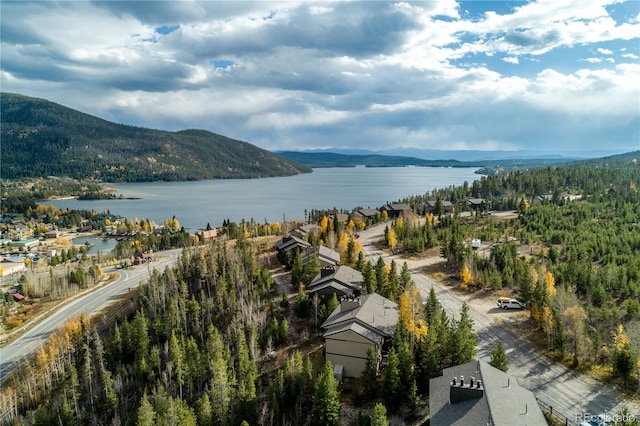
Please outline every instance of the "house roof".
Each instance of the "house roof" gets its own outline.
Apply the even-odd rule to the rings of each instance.
[[[482,198],[468,198],[468,203],[472,205],[481,205],[485,200]]]
[[[411,210],[411,208],[408,204],[402,203],[390,203],[392,204],[387,204],[381,208],[384,210],[399,211],[404,211]]]
[[[319,232],[321,228],[319,225],[315,224],[307,224],[299,227],[294,230],[298,235],[303,236],[307,235],[309,233],[319,233]]]
[[[431,417],[430,422],[431,426],[446,425],[457,425],[464,426],[474,424],[490,424],[494,426],[509,425],[548,425],[532,392],[520,386],[515,378],[493,367],[484,361],[473,361],[468,363],[444,369],[443,376],[430,379],[430,401]],[[473,397],[460,402],[451,401],[452,380],[455,376],[459,382],[460,377],[464,377],[467,385],[472,377],[477,381],[481,381],[483,390],[478,397]]]
[[[360,324],[356,322],[349,322],[340,326],[334,327],[324,333],[323,337],[326,338],[345,331],[352,331],[377,344],[381,342],[384,336],[380,331],[374,328],[365,327]]]
[[[359,209],[355,211],[355,214],[359,215],[366,218],[374,217],[380,213],[378,210],[374,209],[370,209],[366,208],[368,209]]]
[[[348,324],[355,323],[370,330],[376,330],[383,336],[393,336],[398,319],[398,315],[397,304],[376,293],[373,293],[358,297],[359,306],[349,309],[342,303],[334,310],[321,327],[329,332],[333,331],[334,327],[341,327]]]
[[[425,205],[429,207],[435,207],[437,202],[437,200],[429,200],[425,202]],[[441,202],[444,208],[445,207],[452,207],[453,205],[453,203],[447,200],[442,200]]]
[[[326,287],[326,284],[329,284],[333,282],[350,288],[350,293],[355,288],[359,289],[362,287],[363,277],[360,272],[346,265],[341,265],[335,268],[334,268],[332,273],[326,273],[327,269],[323,270],[313,279],[309,285],[309,289],[313,292],[318,288],[322,286]]]
[[[276,250],[280,252],[285,252],[290,250],[296,247],[309,247],[310,243],[304,240],[294,236],[286,236],[281,239],[275,246]]]
[[[325,246],[315,246],[307,248],[303,253],[301,257],[303,264],[306,263],[309,257],[315,254],[318,259],[322,262],[333,265],[337,265],[340,261],[340,254],[337,252]]]

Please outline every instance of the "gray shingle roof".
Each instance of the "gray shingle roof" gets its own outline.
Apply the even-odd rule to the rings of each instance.
[[[357,323],[363,327],[370,329],[374,329],[386,336],[392,336],[398,321],[398,315],[397,304],[376,293],[372,293],[359,297],[359,306],[355,308],[347,310],[343,310],[343,304],[334,310],[321,327],[328,332],[335,327],[343,326],[348,323]]]
[[[340,265],[334,269],[334,273],[323,276],[323,272],[320,272],[312,281],[309,285],[309,290],[313,291],[321,286],[326,287],[326,284],[330,282],[335,282],[353,289],[361,290],[363,281],[363,275],[358,271],[345,265]]]
[[[462,365],[446,368],[442,376],[430,380],[430,404],[431,418],[430,422],[431,426],[448,425],[485,425],[489,423],[496,426],[535,425],[548,425],[543,415],[532,392],[520,386],[515,378],[495,368],[483,361],[474,361]],[[450,403],[451,380],[455,377],[459,378],[463,375],[467,384],[472,376],[476,380],[481,380],[484,391],[482,397],[455,403]]]

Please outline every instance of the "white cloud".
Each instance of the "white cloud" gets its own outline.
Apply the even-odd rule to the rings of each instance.
[[[509,3],[512,12],[461,12],[456,0],[423,2],[157,2],[152,9],[142,2],[58,3],[3,3],[0,82],[4,90],[41,97],[118,122],[165,129],[202,128],[255,143],[267,149],[342,146],[390,148],[394,145],[437,148],[514,149],[529,147],[556,150],[558,137],[574,150],[598,142],[608,134],[622,146],[639,138],[638,63],[617,64],[612,52],[627,60],[637,61],[640,26],[638,15],[619,24],[607,11],[613,0],[595,0],[578,4],[573,0],[545,0]],[[491,7],[491,2],[475,2],[473,7]],[[164,35],[156,29],[167,26],[174,31]],[[215,62],[230,65],[216,68]]]

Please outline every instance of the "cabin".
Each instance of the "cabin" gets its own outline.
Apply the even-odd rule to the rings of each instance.
[[[388,218],[395,218],[406,215],[412,211],[411,207],[407,204],[401,203],[394,203],[390,204],[387,204],[380,208],[381,213],[386,211]]]
[[[372,346],[379,364],[388,353],[398,319],[398,313],[397,304],[376,293],[360,296],[346,295],[341,298],[339,306],[330,315],[321,326],[323,330],[324,347],[323,351],[326,361],[330,361],[334,366],[334,372],[338,372],[339,378],[348,377],[360,377],[365,368],[368,349]]]
[[[276,243],[275,248],[277,252],[277,257],[279,261],[283,264],[285,264],[287,254],[289,251],[293,255],[306,249],[312,245],[305,240],[304,240],[292,235],[284,237]]]
[[[429,200],[425,202],[424,209],[425,214],[431,213],[435,213],[436,208],[437,204],[437,200]],[[441,202],[443,209],[443,213],[449,214],[454,212],[454,204],[446,199]]]
[[[218,235],[217,231],[218,230],[214,228],[214,229],[203,230],[196,233],[196,234],[201,242],[206,242],[214,240],[216,240]]]

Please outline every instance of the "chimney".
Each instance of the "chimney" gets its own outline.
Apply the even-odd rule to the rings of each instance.
[[[349,311],[356,308],[360,306],[360,299],[359,297],[355,297],[352,295],[344,295],[340,300],[341,311],[344,312]]]
[[[470,382],[466,387],[464,384],[464,376],[460,376],[459,384],[455,376],[450,387],[450,403],[452,404],[472,399],[477,399],[483,397],[484,391],[480,380],[476,381],[474,377],[470,377]]]
[[[335,273],[335,269],[334,268],[329,266],[324,266],[326,267],[321,268],[320,274],[322,274],[319,276],[324,277],[329,276]]]

